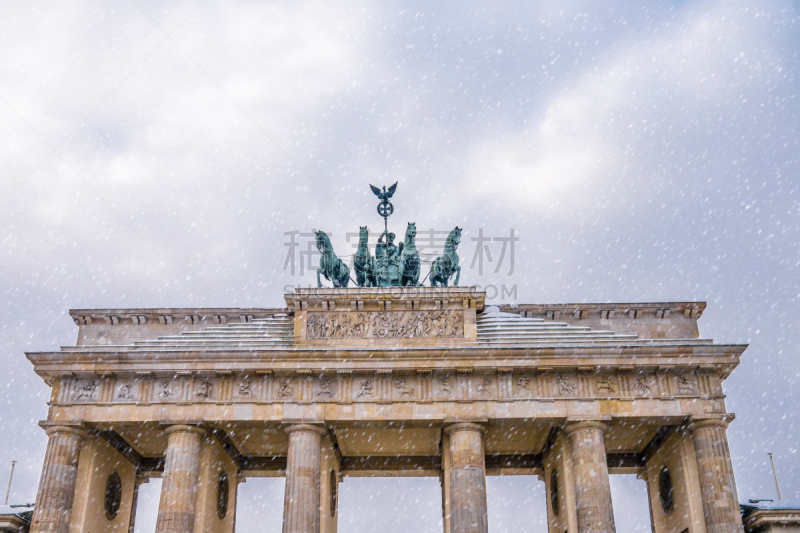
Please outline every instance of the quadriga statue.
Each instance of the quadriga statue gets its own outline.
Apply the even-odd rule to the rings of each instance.
[[[458,286],[461,268],[459,265],[459,258],[456,252],[457,247],[460,242],[462,228],[456,227],[449,234],[447,238],[442,256],[438,257],[432,265],[431,269],[430,278],[431,286],[436,287],[438,286],[447,287],[451,276],[455,275],[454,286]]]
[[[408,224],[404,239],[400,246],[401,251],[400,256],[401,269],[400,286],[418,286],[420,273],[420,260],[418,251],[415,244],[416,230],[416,224],[412,222]]]
[[[322,287],[320,275],[324,275],[326,279],[332,282],[335,288],[344,288],[348,286],[349,280],[349,267],[340,259],[335,254],[329,237],[323,231],[316,231],[316,246],[321,254],[317,275],[318,287]]]
[[[354,257],[354,269],[356,277],[356,282],[359,287],[373,287],[377,286],[375,261],[369,251],[368,245],[369,229],[364,226],[359,228],[359,241],[357,250]]]

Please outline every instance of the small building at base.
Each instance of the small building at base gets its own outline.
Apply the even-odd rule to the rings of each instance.
[[[747,503],[741,504],[744,526],[747,533],[800,533],[800,501],[791,501],[751,500]]]

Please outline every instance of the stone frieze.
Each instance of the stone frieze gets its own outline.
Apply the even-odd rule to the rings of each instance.
[[[62,404],[100,403],[134,403],[143,404],[171,403],[248,402],[253,403],[314,402],[354,403],[363,402],[406,402],[487,401],[599,399],[618,399],[623,400],[689,397],[711,398],[721,396],[720,377],[712,372],[587,372],[510,370],[488,373],[420,371],[396,371],[284,374],[239,374],[211,377],[184,375],[165,377],[132,377],[62,378],[58,402]]]
[[[434,311],[391,311],[369,312],[308,312],[306,334],[306,339],[347,339],[370,338],[374,339],[395,338],[464,338],[464,319],[462,310],[436,310]]]

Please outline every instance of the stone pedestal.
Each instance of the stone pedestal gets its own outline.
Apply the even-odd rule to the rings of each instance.
[[[207,433],[202,428],[186,425],[175,425],[167,428],[168,442],[156,528],[156,533],[193,533],[195,520],[195,496],[197,489],[201,439]]]
[[[565,429],[571,445],[575,488],[575,499],[578,533],[614,533],[615,528],[603,432],[607,426],[601,422],[591,421],[568,423]]]
[[[695,420],[691,426],[696,452],[697,463],[706,529],[707,533],[741,533],[743,529],[728,445],[725,431],[728,425],[725,420],[717,419]]]
[[[457,423],[444,428],[450,439],[450,481],[449,485],[451,533],[488,533],[487,505],[484,452],[482,438],[485,429],[482,425],[470,423]]]
[[[42,473],[38,489],[30,533],[68,533],[74,498],[79,456],[82,443],[87,434],[83,429],[64,426],[52,426],[45,429],[49,438]]]
[[[284,428],[289,437],[289,445],[286,472],[286,483],[282,533],[320,533],[320,476],[321,454],[321,437],[328,432],[324,427],[307,424],[295,424]]]

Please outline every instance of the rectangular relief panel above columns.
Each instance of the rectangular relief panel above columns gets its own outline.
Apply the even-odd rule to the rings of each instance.
[[[297,293],[285,295],[287,305],[294,310],[294,345],[299,346],[316,346],[352,348],[362,347],[403,346],[456,346],[477,343],[476,312],[483,308],[486,293],[469,288],[398,287],[390,289],[350,289],[342,290],[320,289],[298,289]]]

